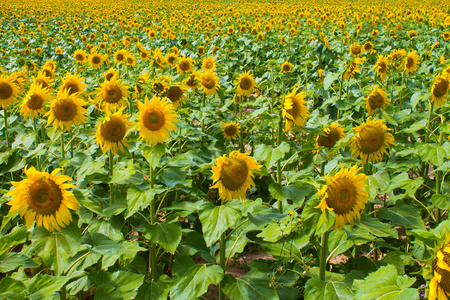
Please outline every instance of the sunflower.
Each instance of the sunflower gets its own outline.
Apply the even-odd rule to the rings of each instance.
[[[254,89],[256,85],[256,83],[254,78],[248,71],[244,71],[243,73],[239,75],[239,77],[235,83],[237,86],[237,94],[240,95],[250,96]]]
[[[362,48],[364,52],[368,52],[370,53],[374,52],[374,45],[369,41],[367,41],[362,47]]]
[[[375,70],[382,80],[385,80],[388,70],[388,61],[386,57],[382,55],[380,55],[377,60],[377,61],[375,65]]]
[[[248,153],[243,154],[238,151],[233,151],[228,156],[224,155],[216,159],[214,165],[212,168],[213,173],[212,178],[214,184],[209,188],[218,188],[219,192],[219,197],[225,201],[229,201],[233,199],[246,199],[246,191],[250,188],[255,185],[253,181],[253,171],[256,170],[260,171],[261,167],[254,158],[250,157]]]
[[[104,155],[108,149],[115,155],[119,150],[124,153],[124,147],[130,147],[126,139],[126,135],[128,131],[133,123],[127,119],[130,115],[121,114],[125,108],[124,106],[117,111],[113,112],[109,110],[106,111],[106,116],[99,122],[95,136],[96,142],[101,148]]]
[[[322,134],[319,134],[316,139],[316,142],[315,146],[318,147],[325,147],[329,149],[333,148],[335,146],[336,142],[340,140],[346,136],[346,135],[343,128],[341,128],[339,123],[332,123],[330,126],[322,130]]]
[[[139,137],[152,145],[163,142],[170,137],[169,131],[175,131],[176,127],[175,122],[178,122],[177,115],[173,107],[172,103],[164,99],[160,99],[154,96],[150,102],[146,95],[144,104],[138,100],[139,111],[140,109],[139,122]]]
[[[221,81],[219,79],[214,72],[208,71],[209,72],[200,73],[199,76],[199,81],[201,85],[201,87],[203,91],[206,95],[212,95],[216,93],[220,86],[219,82]]]
[[[26,119],[30,116],[35,119],[39,114],[43,114],[44,108],[44,104],[51,98],[51,94],[48,88],[44,88],[39,84],[32,84],[29,91],[24,98],[21,105],[20,112]]]
[[[13,198],[6,204],[11,206],[10,212],[16,211],[20,211],[20,216],[25,218],[26,225],[29,229],[33,224],[36,219],[36,226],[43,226],[49,231],[58,231],[67,226],[72,222],[72,217],[69,209],[76,211],[80,208],[77,200],[73,194],[66,189],[73,188],[76,186],[65,182],[73,180],[69,176],[57,174],[63,169],[55,169],[50,173],[37,171],[34,167],[24,169],[27,178],[19,182],[12,182],[14,188],[5,194]]]
[[[154,62],[156,65],[158,67],[162,69],[164,68],[164,65],[166,61],[164,56],[159,48],[156,48],[154,51],[153,56]]]
[[[325,176],[327,183],[318,193],[318,195],[323,197],[319,205],[314,208],[321,208],[323,214],[327,209],[334,212],[336,217],[334,227],[342,229],[348,222],[352,227],[356,218],[360,218],[361,213],[364,208],[368,200],[368,196],[364,188],[366,186],[367,176],[363,173],[357,174],[360,169],[356,165],[349,169],[345,168],[341,165],[341,170],[331,177]]]
[[[187,57],[187,59],[184,55],[183,57],[179,58],[177,62],[177,70],[179,74],[188,73],[192,72],[193,68],[194,62],[190,57]]]
[[[306,94],[302,92],[296,95],[298,88],[297,86],[293,91],[286,96],[284,100],[283,107],[282,115],[286,122],[285,130],[292,131],[292,123],[300,127],[304,127],[309,116],[309,112],[305,100]]]
[[[363,63],[363,60],[359,58],[355,58],[348,66],[344,74],[343,78],[346,80],[351,79],[349,78],[355,75],[355,74],[360,72],[359,66],[358,65]]]
[[[223,131],[223,134],[224,138],[229,139],[227,140],[236,139],[240,132],[240,128],[241,128],[240,124],[233,121],[230,121],[232,122],[222,124],[221,127]]]
[[[418,65],[418,56],[416,52],[417,51],[413,51],[408,53],[405,59],[404,69],[405,69],[406,74],[413,71],[417,69]]]
[[[448,31],[447,31],[442,34],[442,38],[446,41],[450,40],[450,32]]]
[[[259,40],[263,40],[264,38],[264,34],[261,32],[260,31],[257,35],[257,39]]]
[[[189,89],[193,90],[199,86],[198,77],[199,77],[199,73],[197,71],[193,71],[189,76],[184,82],[187,89]]]
[[[138,79],[135,87],[135,91],[139,94],[143,92],[143,85],[147,83],[150,77],[148,72],[146,72],[142,74]]]
[[[119,73],[118,70],[114,69],[115,68],[111,68],[104,73],[103,74],[105,78],[106,81],[109,81],[114,77],[118,78],[119,77]]]
[[[33,83],[35,84],[39,84],[44,88],[48,88],[51,93],[53,89],[52,88],[54,84],[54,80],[48,77],[41,73],[40,73],[35,77],[33,79]]]
[[[359,56],[361,54],[362,50],[361,45],[358,43],[354,43],[354,44],[350,46],[350,51],[353,56]]]
[[[80,63],[85,63],[87,61],[88,55],[85,51],[78,49],[77,51],[76,49],[73,55],[74,58],[77,63],[82,64]]]
[[[84,100],[80,98],[79,94],[69,94],[67,90],[58,93],[56,98],[50,102],[50,109],[45,116],[48,116],[47,127],[52,123],[55,130],[59,128],[62,130],[69,131],[73,125],[78,125],[83,123],[86,121],[86,117],[87,111],[83,106],[87,104]]]
[[[377,87],[374,88],[374,89],[368,97],[364,99],[366,102],[366,108],[369,114],[369,116],[373,116],[375,109],[379,108],[379,109],[383,110],[386,106],[388,104],[390,104],[390,102],[385,96],[386,92],[381,89]]]
[[[379,30],[375,29],[373,30],[372,31],[370,36],[373,38],[376,38],[378,36],[379,32]]]
[[[55,61],[51,60],[48,60],[44,63],[43,68],[44,69],[51,69],[53,71],[55,70],[57,65]]]
[[[291,62],[285,61],[281,66],[281,72],[286,74],[292,72],[292,66],[293,66]]]
[[[161,96],[166,93],[172,79],[170,77],[162,75],[163,76],[156,77],[152,79],[151,84],[153,92],[158,96]]]
[[[25,85],[29,84],[30,81],[29,80],[28,76],[26,75],[26,71],[20,70],[21,71],[16,71],[12,73],[11,72],[10,78],[12,79],[13,83],[17,85],[18,89],[18,96],[22,95],[25,90]]]
[[[446,98],[448,94],[449,86],[450,83],[449,76],[445,76],[439,75],[435,78],[432,88],[432,92],[431,90],[432,97],[431,102],[434,103],[435,107],[438,108],[442,106],[445,102]]]
[[[174,67],[175,65],[175,63],[178,57],[177,54],[173,53],[169,53],[165,58],[166,62],[171,66]]]
[[[124,49],[118,49],[114,54],[114,60],[116,63],[120,63],[121,62],[126,61],[126,57],[129,55],[129,51]]]
[[[319,83],[323,83],[324,77],[323,75],[324,71],[323,69],[318,69],[318,79]]]
[[[209,71],[214,71],[216,67],[215,59],[213,57],[209,56],[209,57],[203,59],[202,64],[202,71],[206,72]]]
[[[180,85],[172,85],[167,89],[166,96],[172,103],[174,108],[177,108],[180,104],[184,103],[185,97],[184,95],[186,91],[185,90],[184,86]]]
[[[39,74],[43,74],[42,75],[51,79],[54,79],[55,75],[54,70],[50,69],[51,68],[46,68],[44,67],[43,69],[39,71]]]
[[[380,161],[384,154],[388,154],[386,148],[388,149],[395,143],[394,138],[389,129],[385,125],[383,120],[373,120],[370,116],[367,121],[354,129],[357,133],[354,137],[351,144],[352,152],[353,156],[361,158],[363,164],[374,161]]]
[[[127,59],[125,59],[128,66],[135,66],[136,64],[136,60],[134,56],[130,53],[126,58]]]
[[[69,94],[75,93],[79,93],[82,94],[87,85],[83,82],[84,78],[80,77],[76,74],[71,74],[67,73],[59,90],[61,92],[65,90],[69,90]]]
[[[105,81],[101,84],[99,88],[97,88],[96,100],[98,103],[103,102],[102,107],[107,110],[113,107],[118,108],[118,107],[126,105],[129,94],[128,89],[130,87],[122,83],[122,80],[117,78],[118,77],[113,76],[109,81]]]
[[[15,103],[19,94],[19,87],[18,85],[14,83],[14,76],[10,76],[0,75],[0,103],[3,108],[5,108],[9,106],[10,105]]]
[[[94,68],[99,68],[103,63],[105,59],[105,57],[101,54],[95,53],[95,52],[90,55],[89,56],[88,61],[90,65]]]
[[[428,300],[444,299],[447,300],[450,293],[450,245],[450,232],[445,231],[445,233],[436,235],[434,234],[435,238],[439,241],[431,251],[432,256],[426,264],[423,273],[425,279],[430,280],[428,287],[429,287]]]

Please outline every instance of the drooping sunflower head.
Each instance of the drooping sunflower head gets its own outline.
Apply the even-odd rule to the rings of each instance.
[[[149,73],[147,72],[145,72],[139,77],[136,83],[135,90],[138,94],[142,93],[143,91],[143,85],[145,85],[148,81],[150,77]]]
[[[360,218],[362,210],[365,208],[365,204],[368,200],[368,195],[364,188],[366,186],[367,176],[363,173],[357,174],[360,169],[356,165],[349,169],[345,168],[341,165],[340,171],[333,176],[325,177],[327,183],[318,193],[318,195],[323,197],[320,203],[316,208],[320,208],[324,212],[327,210],[333,211],[336,217],[334,227],[342,229],[347,224],[353,226],[356,218]]]
[[[385,80],[388,70],[388,61],[386,57],[382,55],[380,55],[377,60],[376,64],[375,65],[375,70],[382,80]]]
[[[46,103],[52,98],[51,94],[48,88],[44,88],[39,84],[35,84],[33,83],[30,87],[29,91],[24,98],[21,105],[20,112],[26,118],[30,117],[35,118],[43,114]]]
[[[67,73],[59,89],[60,93],[61,92],[65,90],[68,90],[69,94],[78,93],[83,94],[84,90],[88,86],[83,82],[84,78],[79,76],[76,74],[71,74]]]
[[[108,110],[105,117],[99,122],[95,136],[96,138],[96,142],[101,148],[104,154],[109,150],[115,155],[119,151],[124,152],[124,147],[129,147],[126,137],[128,131],[133,124],[133,122],[128,120],[130,116],[122,113],[125,107],[123,107],[116,111],[112,110]]]
[[[355,74],[360,72],[359,65],[363,63],[363,60],[359,58],[356,58],[348,65],[343,77],[346,80],[351,79],[349,78],[355,75]]]
[[[118,70],[114,69],[115,68],[111,68],[104,73],[103,74],[105,78],[106,81],[109,81],[114,77],[118,78],[119,77],[119,73]]]
[[[171,102],[164,99],[160,99],[154,96],[150,102],[146,95],[144,103],[139,101],[138,104],[140,112],[139,119],[139,131],[140,139],[144,140],[152,145],[163,142],[170,137],[169,131],[175,131],[176,127],[175,123],[179,121],[176,113]]]
[[[446,73],[443,73],[443,75],[438,75],[435,79],[432,88],[432,92],[431,90],[432,97],[431,101],[435,106],[437,108],[441,107],[445,102],[448,94],[450,82],[450,76],[446,75]]]
[[[199,74],[199,83],[200,81],[202,91],[207,95],[212,95],[216,93],[220,86],[220,80],[214,72],[208,71],[209,72],[204,72]]]
[[[57,63],[53,60],[49,59],[51,60],[48,60],[44,63],[43,68],[44,69],[49,69],[53,71],[55,71],[57,66]]]
[[[170,77],[163,75],[161,76],[159,76],[152,79],[151,83],[152,89],[155,94],[155,95],[160,96],[164,95],[167,91],[169,87],[172,80]]]
[[[291,63],[287,61],[285,61],[281,66],[281,72],[285,74],[293,72],[292,71],[292,65],[293,67],[292,63]]]
[[[318,147],[325,147],[329,149],[333,148],[337,142],[338,141],[345,137],[346,135],[343,128],[341,127],[339,123],[332,123],[329,127],[325,128],[322,130],[322,134],[319,134],[316,139],[316,143],[315,146]]]
[[[391,145],[395,143],[393,135],[389,131],[383,120],[375,120],[369,117],[367,121],[354,129],[356,132],[351,144],[352,151],[352,155],[356,157],[360,157],[363,164],[374,161],[380,161],[387,152]]]
[[[222,200],[227,201],[234,199],[246,199],[246,191],[250,188],[255,185],[253,180],[254,176],[253,171],[257,170],[260,171],[261,167],[254,158],[250,157],[248,153],[243,154],[238,151],[234,151],[227,155],[223,155],[215,160],[214,166],[212,166],[213,174],[212,179],[214,184],[209,188],[217,188],[219,191],[219,196]]]
[[[202,62],[202,71],[206,72],[209,71],[214,71],[216,67],[216,63],[214,58],[210,56],[208,57],[203,59]]]
[[[183,104],[185,99],[186,99],[185,94],[185,90],[184,86],[177,84],[176,85],[172,85],[167,89],[166,96],[172,103],[174,108],[176,108],[180,105]]]
[[[80,64],[87,62],[88,56],[88,55],[85,51],[78,49],[77,51],[76,49],[73,55],[73,56],[76,62]]]
[[[89,56],[88,60],[91,67],[95,68],[99,68],[103,63],[105,61],[105,57],[101,54],[95,53],[95,52],[90,55]]]
[[[33,224],[36,219],[36,226],[43,226],[49,231],[58,231],[67,226],[72,222],[72,217],[69,209],[76,211],[80,207],[77,200],[73,194],[67,189],[76,187],[68,182],[73,180],[68,176],[57,174],[63,169],[55,169],[50,173],[37,171],[34,167],[25,168],[26,178],[19,182],[12,182],[14,188],[6,194],[13,198],[7,204],[11,206],[11,211],[19,211],[21,217],[25,218],[26,225],[29,229]]]
[[[51,91],[54,84],[54,80],[50,78],[45,76],[45,75],[41,73],[39,74],[33,78],[33,83],[37,85],[38,84],[40,84],[42,87],[47,88]]]
[[[240,95],[250,96],[254,89],[256,85],[256,82],[253,76],[248,71],[244,71],[243,73],[239,75],[239,77],[235,83],[237,86],[237,94]]]
[[[359,43],[355,43],[350,46],[350,50],[351,54],[355,56],[359,56],[361,54],[362,50],[361,45]]]
[[[223,131],[223,137],[229,140],[237,138],[240,132],[240,128],[241,128],[240,124],[235,122],[236,121],[230,121],[232,122],[222,124],[221,127]]]
[[[195,89],[199,86],[199,80],[198,82],[199,74],[197,71],[194,71],[185,79],[184,84],[185,82],[185,87],[188,89],[194,90]]]
[[[41,75],[49,78],[54,80],[55,74],[53,69],[44,67],[43,69],[39,71],[39,74],[43,74]]]
[[[53,127],[55,130],[59,128],[61,130],[68,131],[72,129],[72,125],[78,125],[84,123],[86,120],[86,115],[88,111],[82,107],[87,104],[80,96],[78,93],[73,94],[69,94],[68,89],[58,93],[56,98],[51,101],[50,105],[50,109],[46,116],[48,117],[47,126],[53,123]]]
[[[285,129],[291,132],[293,123],[301,128],[305,126],[308,118],[310,114],[308,110],[306,100],[305,102],[306,94],[303,92],[297,94],[298,86],[294,90],[286,96],[284,100],[283,107],[282,115],[286,122]]]
[[[404,65],[404,69],[407,75],[410,72],[412,72],[417,69],[418,65],[419,58],[415,50],[411,52],[409,52],[406,56]]]
[[[104,109],[108,110],[112,108],[118,108],[121,106],[125,106],[128,100],[127,99],[129,95],[129,88],[126,84],[122,83],[122,80],[117,78],[118,77],[113,76],[109,81],[105,81],[101,84],[99,88],[97,88],[96,100]]]
[[[18,96],[21,96],[25,91],[25,87],[30,83],[30,79],[28,77],[25,70],[19,70],[10,74],[10,78],[12,79],[13,83],[17,85],[18,89]]]
[[[18,85],[14,83],[14,76],[10,76],[0,75],[0,103],[3,108],[5,108],[15,103],[19,94],[19,87]]]
[[[381,109],[381,110],[385,109],[386,105],[391,103],[390,102],[386,97],[386,92],[383,90],[377,87],[374,88],[374,89],[368,97],[364,99],[366,102],[366,108],[369,114],[369,116],[373,116],[374,113],[377,108]]]
[[[186,57],[184,56],[180,58],[179,58],[177,62],[177,70],[179,74],[189,73],[192,72],[194,64],[194,62],[190,57]]]

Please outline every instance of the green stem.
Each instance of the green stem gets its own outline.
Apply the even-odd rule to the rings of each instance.
[[[442,186],[442,171],[436,171],[436,194],[440,195],[442,191],[441,192]],[[438,208],[436,208],[436,225],[438,225],[441,221],[441,210]],[[439,139],[439,148],[440,148],[443,142],[443,131],[441,128]],[[441,121],[444,122],[445,122],[445,120]]]
[[[61,157],[63,159],[65,159],[65,154],[64,139],[64,131],[61,131]]]
[[[4,133],[6,141],[6,145],[8,149],[10,146],[8,132],[7,134],[8,126],[8,119],[7,112],[6,108],[3,108],[4,121],[4,125],[3,130],[4,128]]]
[[[202,110],[201,113],[201,132],[204,133],[204,118]],[[207,94],[203,93],[201,109],[205,107],[206,103],[206,95]],[[201,147],[199,148],[203,148],[204,141],[204,137],[202,134],[201,141]]]
[[[74,156],[74,147],[73,134],[73,130],[70,130],[70,146],[71,158],[75,157]]]
[[[329,231],[326,231],[322,236],[322,240],[320,250],[320,270],[319,277],[323,282],[325,279],[325,275],[327,263],[328,247],[328,241]]]
[[[37,148],[39,144],[39,134],[37,128],[37,120],[35,117],[33,120],[33,124],[35,135],[36,133],[35,140],[35,147],[37,150]],[[40,171],[41,171],[40,160],[40,156],[38,155],[36,155],[36,162],[37,170]]]
[[[429,141],[429,137],[431,133],[431,125],[433,106],[431,102],[430,103],[429,112],[428,116],[427,125],[427,129],[425,135],[425,143],[428,143]],[[427,174],[426,162],[422,162],[421,165],[420,172],[421,176],[425,177]]]
[[[60,295],[60,299],[62,300],[66,300],[66,287],[64,284],[62,288],[61,287]]]
[[[400,99],[400,105],[403,101],[403,89],[405,82],[405,73],[403,70],[402,74],[402,78],[401,87],[402,87]]]
[[[225,274],[226,270],[226,245],[225,232],[223,232],[220,237],[220,265],[221,267],[224,271]],[[219,287],[218,285],[219,291],[219,300],[225,300],[225,295],[223,292],[222,287],[222,283],[219,283]]]
[[[112,178],[113,174],[113,169],[114,161],[113,163],[114,158],[113,154],[110,148],[109,153],[109,173],[110,179]],[[112,206],[112,202],[114,201],[114,188],[113,183],[111,183],[109,184],[110,200],[111,201],[110,203]]]
[[[281,144],[282,140],[283,123],[283,119],[281,113],[281,109],[280,111],[280,116],[278,124],[278,133],[277,144],[278,146]],[[281,159],[280,158],[277,162],[277,183],[281,185],[282,177]],[[280,213],[283,213],[283,203],[280,199],[278,202],[278,209]]]
[[[343,76],[341,76],[340,81],[339,96],[339,102],[340,102],[342,98],[343,83],[344,79],[343,81]],[[338,108],[337,110],[337,119],[339,120],[341,116],[341,112]]]
[[[245,152],[243,140],[243,131],[241,128],[239,135],[239,140],[240,150],[243,154]],[[240,96],[239,113],[239,120],[242,121],[242,106],[243,96]]]
[[[157,281],[156,262],[157,264],[156,255],[156,245],[157,244],[153,243],[151,245],[149,257],[149,274],[151,274],[151,277],[153,281]],[[153,226],[156,222],[156,198],[154,195],[150,200],[150,221]],[[153,190],[155,181],[154,170],[152,166],[150,166],[150,189]]]

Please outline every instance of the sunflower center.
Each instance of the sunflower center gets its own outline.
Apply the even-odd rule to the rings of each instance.
[[[283,71],[288,72],[290,71],[290,66],[286,64],[287,65],[283,65]]]
[[[250,78],[245,77],[241,79],[239,83],[241,89],[244,90],[249,90],[251,88],[252,84],[251,80],[250,79]]]
[[[38,213],[44,215],[49,215],[54,213],[57,211],[61,204],[63,197],[62,193],[59,187],[53,180],[45,178],[40,179],[35,181],[30,185],[28,195],[28,204]]]
[[[330,149],[330,148],[334,147],[334,146],[339,139],[340,139],[340,133],[334,130],[328,133],[324,132],[325,135],[320,135],[317,142],[319,146],[324,146]]]
[[[163,113],[157,110],[153,110],[151,111],[147,111],[144,116],[143,121],[146,128],[152,131],[156,131],[160,129],[164,126],[165,121],[165,117]]]
[[[180,100],[183,94],[183,93],[180,87],[178,86],[174,86],[170,87],[168,92],[167,94],[167,98],[169,98],[172,102],[176,102],[176,101]]]
[[[433,262],[432,269],[434,275],[434,271],[440,275],[441,275],[441,282],[440,280],[439,285],[448,295],[450,292],[450,272],[446,270],[439,267],[438,264],[438,258],[436,258]],[[443,261],[448,265],[450,265],[450,254],[449,254],[444,251],[440,250],[444,257],[443,256]]]
[[[210,78],[204,78],[202,81],[202,85],[206,88],[210,90],[214,88],[216,84],[214,80]]]
[[[385,137],[383,130],[374,126],[365,126],[360,132],[358,141],[361,152],[368,154],[376,152],[382,147],[384,143]]]
[[[234,136],[237,132],[237,127],[234,125],[228,125],[224,130],[228,137],[229,136]]]
[[[100,64],[101,60],[100,57],[96,56],[95,55],[92,59],[93,64]]]
[[[288,109],[287,111],[291,116],[295,118],[299,113],[299,106],[297,102],[295,101],[293,101],[292,105],[292,109]]]
[[[64,85],[64,89],[68,90],[69,91],[69,95],[75,93],[79,92],[79,88],[77,84],[72,82],[69,82]]]
[[[235,191],[240,189],[244,185],[247,180],[249,171],[248,167],[245,161],[240,159],[234,158],[236,159],[231,159],[226,163],[224,163],[222,169],[220,173],[220,177],[223,184],[227,190]]]
[[[436,98],[440,98],[444,96],[448,91],[449,87],[449,81],[443,78],[441,78],[441,79],[437,81],[433,90],[433,94]]]
[[[185,71],[189,70],[190,66],[191,65],[187,62],[184,61],[180,63],[179,66],[181,70]]]
[[[382,95],[377,91],[370,95],[368,100],[370,105],[373,109],[377,108],[381,108],[383,105],[385,101],[383,95]]]
[[[409,57],[407,57],[406,60],[406,68],[412,68],[414,64],[414,62],[413,58]]]
[[[119,54],[116,55],[116,60],[120,62],[124,60],[124,55],[119,53]]]
[[[112,80],[111,79],[114,75],[114,73],[108,73],[105,75],[105,79],[108,81]]]
[[[342,215],[349,213],[353,208],[356,202],[357,194],[356,188],[351,180],[347,178],[339,178],[330,183],[326,191],[328,196],[326,199],[327,205],[331,208],[333,208],[335,213]]]
[[[74,119],[77,113],[77,105],[72,101],[68,99],[65,99],[61,101],[58,101],[55,105],[53,110],[55,118],[61,121],[70,121]]]
[[[101,127],[101,135],[106,141],[116,143],[120,141],[124,138],[126,131],[126,127],[122,120],[116,117],[111,117],[109,121],[105,122]]]
[[[380,62],[377,64],[379,72],[381,72],[382,73],[386,71],[387,66],[385,62]]]
[[[164,91],[165,87],[163,83],[159,82],[158,82],[154,84],[153,87],[154,91],[158,94],[162,93]]]
[[[7,83],[3,82],[4,83],[0,83],[0,99],[7,99],[11,97],[13,93],[13,90],[11,86]]]
[[[43,104],[44,100],[40,95],[36,94],[32,94],[27,102],[27,104],[28,108],[32,110],[36,110],[41,109]]]
[[[120,101],[122,97],[122,93],[121,89],[116,86],[110,86],[106,87],[104,95],[105,95],[104,100],[109,103],[116,103]]]
[[[84,56],[81,54],[77,54],[75,57],[76,60],[79,61],[83,61],[84,60]]]
[[[361,52],[361,48],[357,46],[353,46],[355,47],[352,47],[352,53],[356,55],[360,54]]]
[[[195,86],[196,85],[195,80],[195,75],[191,75],[187,81],[186,82],[187,85],[191,87]]]
[[[213,65],[211,62],[207,62],[205,66],[206,66],[207,69],[212,69]]]

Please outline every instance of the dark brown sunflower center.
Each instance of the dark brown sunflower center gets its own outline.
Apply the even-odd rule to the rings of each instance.
[[[28,203],[34,211],[38,213],[43,215],[47,215],[54,214],[59,208],[61,204],[63,198],[62,193],[59,187],[53,180],[45,178],[40,179],[35,181],[30,185],[28,192]]]
[[[206,88],[210,90],[215,88],[216,83],[215,82],[213,79],[208,77],[209,78],[204,78],[202,81],[202,85]]]
[[[133,64],[134,62],[133,58],[129,57],[127,59],[127,63],[129,64]]]
[[[213,67],[213,63],[211,62],[207,62],[205,65],[206,69],[212,69]]]
[[[13,89],[10,84],[3,82],[1,83],[0,84],[0,99],[5,100],[3,99],[7,99],[11,97],[13,93]]]
[[[192,87],[196,85],[195,79],[195,75],[191,75],[187,81],[186,82],[187,85],[191,87]]]
[[[444,96],[448,91],[449,87],[449,81],[443,78],[440,78],[436,83],[433,88],[433,94],[436,98],[440,98]]]
[[[96,65],[101,63],[101,60],[99,56],[94,56],[92,59],[92,63]]]
[[[183,92],[179,86],[173,86],[171,87],[170,87],[167,94],[167,98],[168,98],[173,102],[179,101],[182,97],[183,96]]]
[[[376,92],[371,94],[368,99],[370,105],[372,109],[379,108],[380,108],[384,105],[385,101],[384,97],[377,91]]]
[[[46,69],[42,71],[44,72],[43,73],[46,77],[51,78],[53,77],[53,74],[51,70]]]
[[[47,82],[44,80],[40,78],[38,78],[35,80],[36,84],[40,84],[43,88],[45,88],[49,86]]]
[[[387,67],[386,63],[384,62],[379,62],[377,65],[378,69],[380,73],[384,73],[386,71]]]
[[[222,170],[220,172],[220,178],[223,184],[227,190],[235,191],[240,189],[245,183],[248,177],[249,170],[247,165],[245,161],[240,159],[231,159],[227,162],[223,164]]]
[[[188,71],[190,68],[190,63],[186,61],[182,61],[179,65],[179,68],[183,71]]]
[[[229,125],[227,126],[226,126],[224,130],[227,136],[234,136],[237,132],[238,129],[237,128],[235,125]]]
[[[65,100],[59,101],[54,105],[53,111],[55,118],[59,120],[64,122],[73,120],[76,117],[77,113],[77,105],[72,101],[68,99],[63,99]]]
[[[249,90],[251,88],[252,84],[252,82],[250,78],[244,77],[243,79],[242,77],[239,83],[240,88],[243,90]]]
[[[115,75],[112,73],[108,73],[105,75],[105,79],[108,81],[112,80],[110,79]]]
[[[410,57],[407,57],[406,60],[406,68],[408,68],[408,69],[413,67],[414,63],[414,59]]]
[[[158,110],[151,110],[153,111],[148,111],[145,113],[143,118],[144,126],[148,129],[152,131],[157,131],[163,127],[165,122],[165,117],[163,113]]]
[[[292,108],[293,109],[288,109],[287,111],[294,119],[299,113],[299,104],[294,100],[293,99]]]
[[[352,46],[351,52],[355,55],[357,55],[361,53],[361,48],[358,46]]]
[[[43,97],[37,94],[32,94],[27,102],[27,107],[32,110],[38,110],[42,108],[43,106],[44,101]]]
[[[323,146],[329,148],[329,149],[333,147],[340,138],[340,135],[338,131],[334,130],[330,130],[330,132],[329,133],[323,132],[325,135],[320,135],[318,138],[317,143],[319,146]]]
[[[156,82],[153,86],[153,90],[158,94],[162,93],[165,89],[165,85],[164,84],[160,82]]]
[[[111,117],[109,121],[105,122],[101,127],[101,135],[106,141],[116,143],[120,142],[124,137],[126,133],[126,127],[125,125],[121,119],[116,117]]]
[[[169,64],[173,64],[175,60],[175,57],[173,56],[169,56],[167,60],[167,61]]]
[[[368,43],[367,42],[364,46],[364,48],[367,52],[368,51],[372,49],[372,45]]]
[[[107,86],[104,91],[103,96],[104,94],[104,100],[109,103],[116,103],[120,101],[122,97],[122,93],[121,89],[117,86]]]
[[[116,60],[120,62],[124,60],[124,58],[125,58],[123,54],[120,53],[116,55]]]
[[[382,129],[378,128],[374,126],[367,126],[361,130],[357,139],[361,152],[368,154],[376,152],[381,149],[384,143],[385,138],[385,134]]]
[[[344,215],[348,213],[352,210],[356,203],[357,193],[356,188],[351,180],[347,178],[338,178],[329,184],[326,191],[328,196],[326,200],[328,207],[333,208],[336,214]]]
[[[290,65],[286,64],[284,65],[283,66],[283,71],[285,72],[289,72],[291,69]]]
[[[444,290],[446,294],[450,294],[450,271],[443,269],[438,266],[438,258],[436,258],[433,262],[432,268],[433,274],[434,276],[434,272],[438,273],[441,277],[441,281],[439,283],[439,287],[440,287]],[[440,251],[444,256],[443,261],[448,265],[450,265],[450,254],[447,253],[441,250]]]
[[[64,86],[63,90],[67,90],[69,91],[69,95],[71,95],[71,94],[79,92],[79,87],[76,83],[72,82],[67,82]]]

